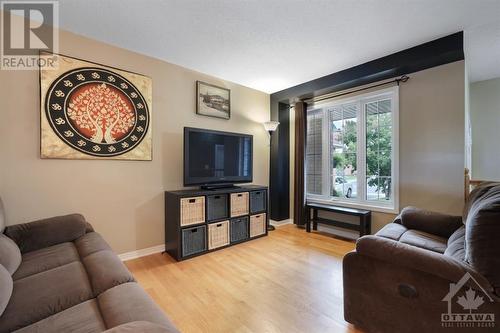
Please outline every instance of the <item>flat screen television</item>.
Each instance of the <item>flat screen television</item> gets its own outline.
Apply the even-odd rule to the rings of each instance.
[[[191,186],[200,185],[206,188],[220,186],[228,186],[238,183],[247,183],[252,182],[253,148],[253,136],[251,135],[185,127],[184,130],[184,186]]]

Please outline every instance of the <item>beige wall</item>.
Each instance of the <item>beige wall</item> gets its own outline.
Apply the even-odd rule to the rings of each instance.
[[[0,131],[1,135],[0,146],[1,165],[0,174],[0,196],[4,199],[8,224],[15,224],[45,217],[76,212],[83,213],[111,245],[116,252],[120,253],[164,244],[164,214],[163,191],[182,188],[182,132],[184,126],[189,126],[254,134],[254,183],[268,185],[268,136],[261,123],[269,119],[269,95],[261,92],[195,72],[178,66],[66,32],[60,32],[60,53],[150,76],[153,81],[152,129],[153,133],[153,161],[40,160],[39,143],[40,114],[39,99],[39,80],[37,71],[0,71]],[[229,121],[195,115],[195,80],[201,80],[226,87],[231,89],[232,113]]]
[[[411,74],[408,82],[403,84],[400,89],[400,207],[411,205],[446,213],[461,214],[463,203],[465,144],[465,92],[464,81],[465,70],[464,61],[460,61]]]
[[[498,145],[500,141],[500,78],[472,83],[470,86],[470,107],[472,130],[472,177],[476,179],[491,180],[500,181],[500,157]]]
[[[464,61],[460,61],[410,74],[410,81],[401,84],[399,92],[400,105],[399,112],[399,171],[400,175],[399,188],[400,208],[411,205],[436,211],[453,214],[461,214],[463,202],[464,166],[465,89],[464,85],[465,75]],[[392,221],[396,215],[378,212],[374,212],[372,216],[372,232],[376,232],[386,224]],[[290,147],[293,152],[293,139]]]

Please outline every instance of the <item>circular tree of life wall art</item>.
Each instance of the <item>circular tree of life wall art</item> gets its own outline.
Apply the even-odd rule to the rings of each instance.
[[[54,66],[40,65],[40,158],[75,159],[107,159],[152,161],[152,80],[147,76],[58,54],[41,51],[40,56],[42,65],[50,58]]]
[[[67,115],[74,128],[82,135],[86,137],[95,143],[115,143],[127,135],[133,128],[136,120],[134,107],[126,95],[112,86],[107,85],[104,83],[88,83],[74,90],[70,95],[67,104]]]
[[[55,80],[47,91],[45,109],[47,120],[54,131],[65,143],[82,153],[98,157],[117,156],[132,150],[144,139],[149,127],[149,114],[148,105],[140,92],[130,81],[114,72],[101,68],[79,68],[64,73]]]

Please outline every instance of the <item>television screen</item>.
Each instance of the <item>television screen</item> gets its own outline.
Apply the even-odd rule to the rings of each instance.
[[[184,185],[226,184],[252,182],[252,149],[253,137],[249,135],[208,130],[193,128],[184,128]]]

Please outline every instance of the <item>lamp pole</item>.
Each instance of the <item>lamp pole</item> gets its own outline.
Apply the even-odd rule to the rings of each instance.
[[[271,167],[272,145],[272,140],[273,134],[276,130],[280,122],[276,121],[271,121],[263,123],[264,127],[269,134],[270,140],[269,138],[270,146],[269,165],[268,194],[267,203],[268,211],[268,215],[270,212],[270,197],[271,175]],[[275,230],[275,227],[269,224],[268,222],[267,227],[267,231],[271,231]],[[268,221],[270,221],[270,216],[268,216]]]

